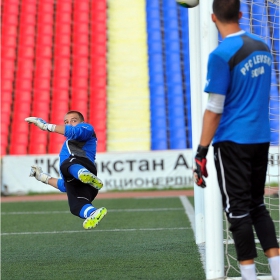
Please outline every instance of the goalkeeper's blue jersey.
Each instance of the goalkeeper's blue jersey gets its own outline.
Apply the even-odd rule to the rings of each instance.
[[[60,163],[60,167],[63,161],[67,159],[71,156],[83,157],[88,159],[94,163],[95,163],[96,154],[97,140],[96,135],[94,129],[91,124],[84,123],[80,123],[75,126],[67,125],[65,127],[65,131],[64,136],[67,138],[62,147],[59,155]],[[58,188],[61,192],[67,192],[64,183],[64,179],[62,174],[60,174],[62,178],[58,180],[57,184]]]
[[[94,163],[95,162],[97,141],[96,135],[94,129],[91,124],[84,123],[80,123],[76,126],[66,125],[65,130],[64,136],[67,138],[62,147],[59,155],[60,161],[60,166],[63,162],[63,161],[69,158],[69,156],[75,156],[88,158],[90,160]]]
[[[213,144],[224,141],[230,141],[241,144],[262,143],[270,141],[269,110],[269,99],[271,79],[272,56],[268,47],[260,38],[244,31],[240,31],[225,38],[219,46],[209,55],[207,79],[205,88],[205,92],[225,95],[224,111],[223,111],[220,122],[213,139]]]

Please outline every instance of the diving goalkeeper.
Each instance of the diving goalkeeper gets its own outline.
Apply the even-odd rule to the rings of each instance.
[[[34,165],[31,168],[30,176],[35,178],[42,183],[48,184],[61,191],[67,193],[69,207],[72,214],[84,219],[83,226],[86,229],[92,229],[100,222],[107,213],[105,206],[98,209],[93,206],[92,202],[97,195],[99,190],[103,187],[103,183],[97,176],[97,171],[95,163],[97,139],[94,129],[90,124],[84,122],[84,117],[79,111],[69,111],[64,118],[64,125],[60,125],[50,124],[38,117],[29,117],[25,119],[28,123],[33,124],[42,130],[54,133],[58,133],[64,135],[66,139],[62,147],[59,155],[60,163],[60,173],[62,178],[53,178],[48,174],[43,172],[42,168]]]

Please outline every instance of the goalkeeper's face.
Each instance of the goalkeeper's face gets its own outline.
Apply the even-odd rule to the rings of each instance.
[[[77,113],[68,113],[70,114],[66,114],[64,118],[64,124],[67,125],[75,126],[80,123],[83,122]]]

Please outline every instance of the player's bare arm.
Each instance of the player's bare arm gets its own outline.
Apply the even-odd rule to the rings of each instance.
[[[36,165],[32,165],[34,166],[31,166],[30,177],[34,177],[39,181],[45,184],[51,185],[52,186],[57,189],[58,189],[58,184],[57,186],[58,179],[56,178],[51,177],[48,173],[43,172],[42,168]]]
[[[206,109],[203,118],[203,124],[201,136],[200,141],[200,145],[203,146],[209,146],[213,138],[219,124],[221,118],[221,114],[216,113]]]

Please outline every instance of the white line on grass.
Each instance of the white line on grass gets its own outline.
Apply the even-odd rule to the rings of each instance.
[[[108,212],[146,212],[165,211],[181,211],[184,209],[180,208],[147,208],[143,209],[108,209]],[[0,214],[5,215],[28,215],[35,214],[33,215],[42,214],[68,214],[71,212],[69,211],[39,211],[33,212],[33,211],[31,212],[3,212]]]
[[[1,233],[1,236],[21,235],[31,235],[50,234],[62,234],[77,233],[96,232],[123,232],[142,231],[154,231],[173,230],[188,230],[191,228],[185,227],[179,227],[177,228],[142,228],[138,229],[132,228],[134,229],[119,229],[101,230],[97,230],[95,229],[91,231],[87,230],[67,231],[61,231],[41,232],[21,232],[5,233]]]
[[[191,204],[186,196],[180,196],[180,199],[183,206],[185,210],[185,212],[188,217],[195,236],[195,213],[193,208]],[[199,254],[200,252],[200,258],[205,272],[206,274],[206,263],[205,258],[206,260],[205,251],[205,245],[204,243],[202,244],[198,244]]]

